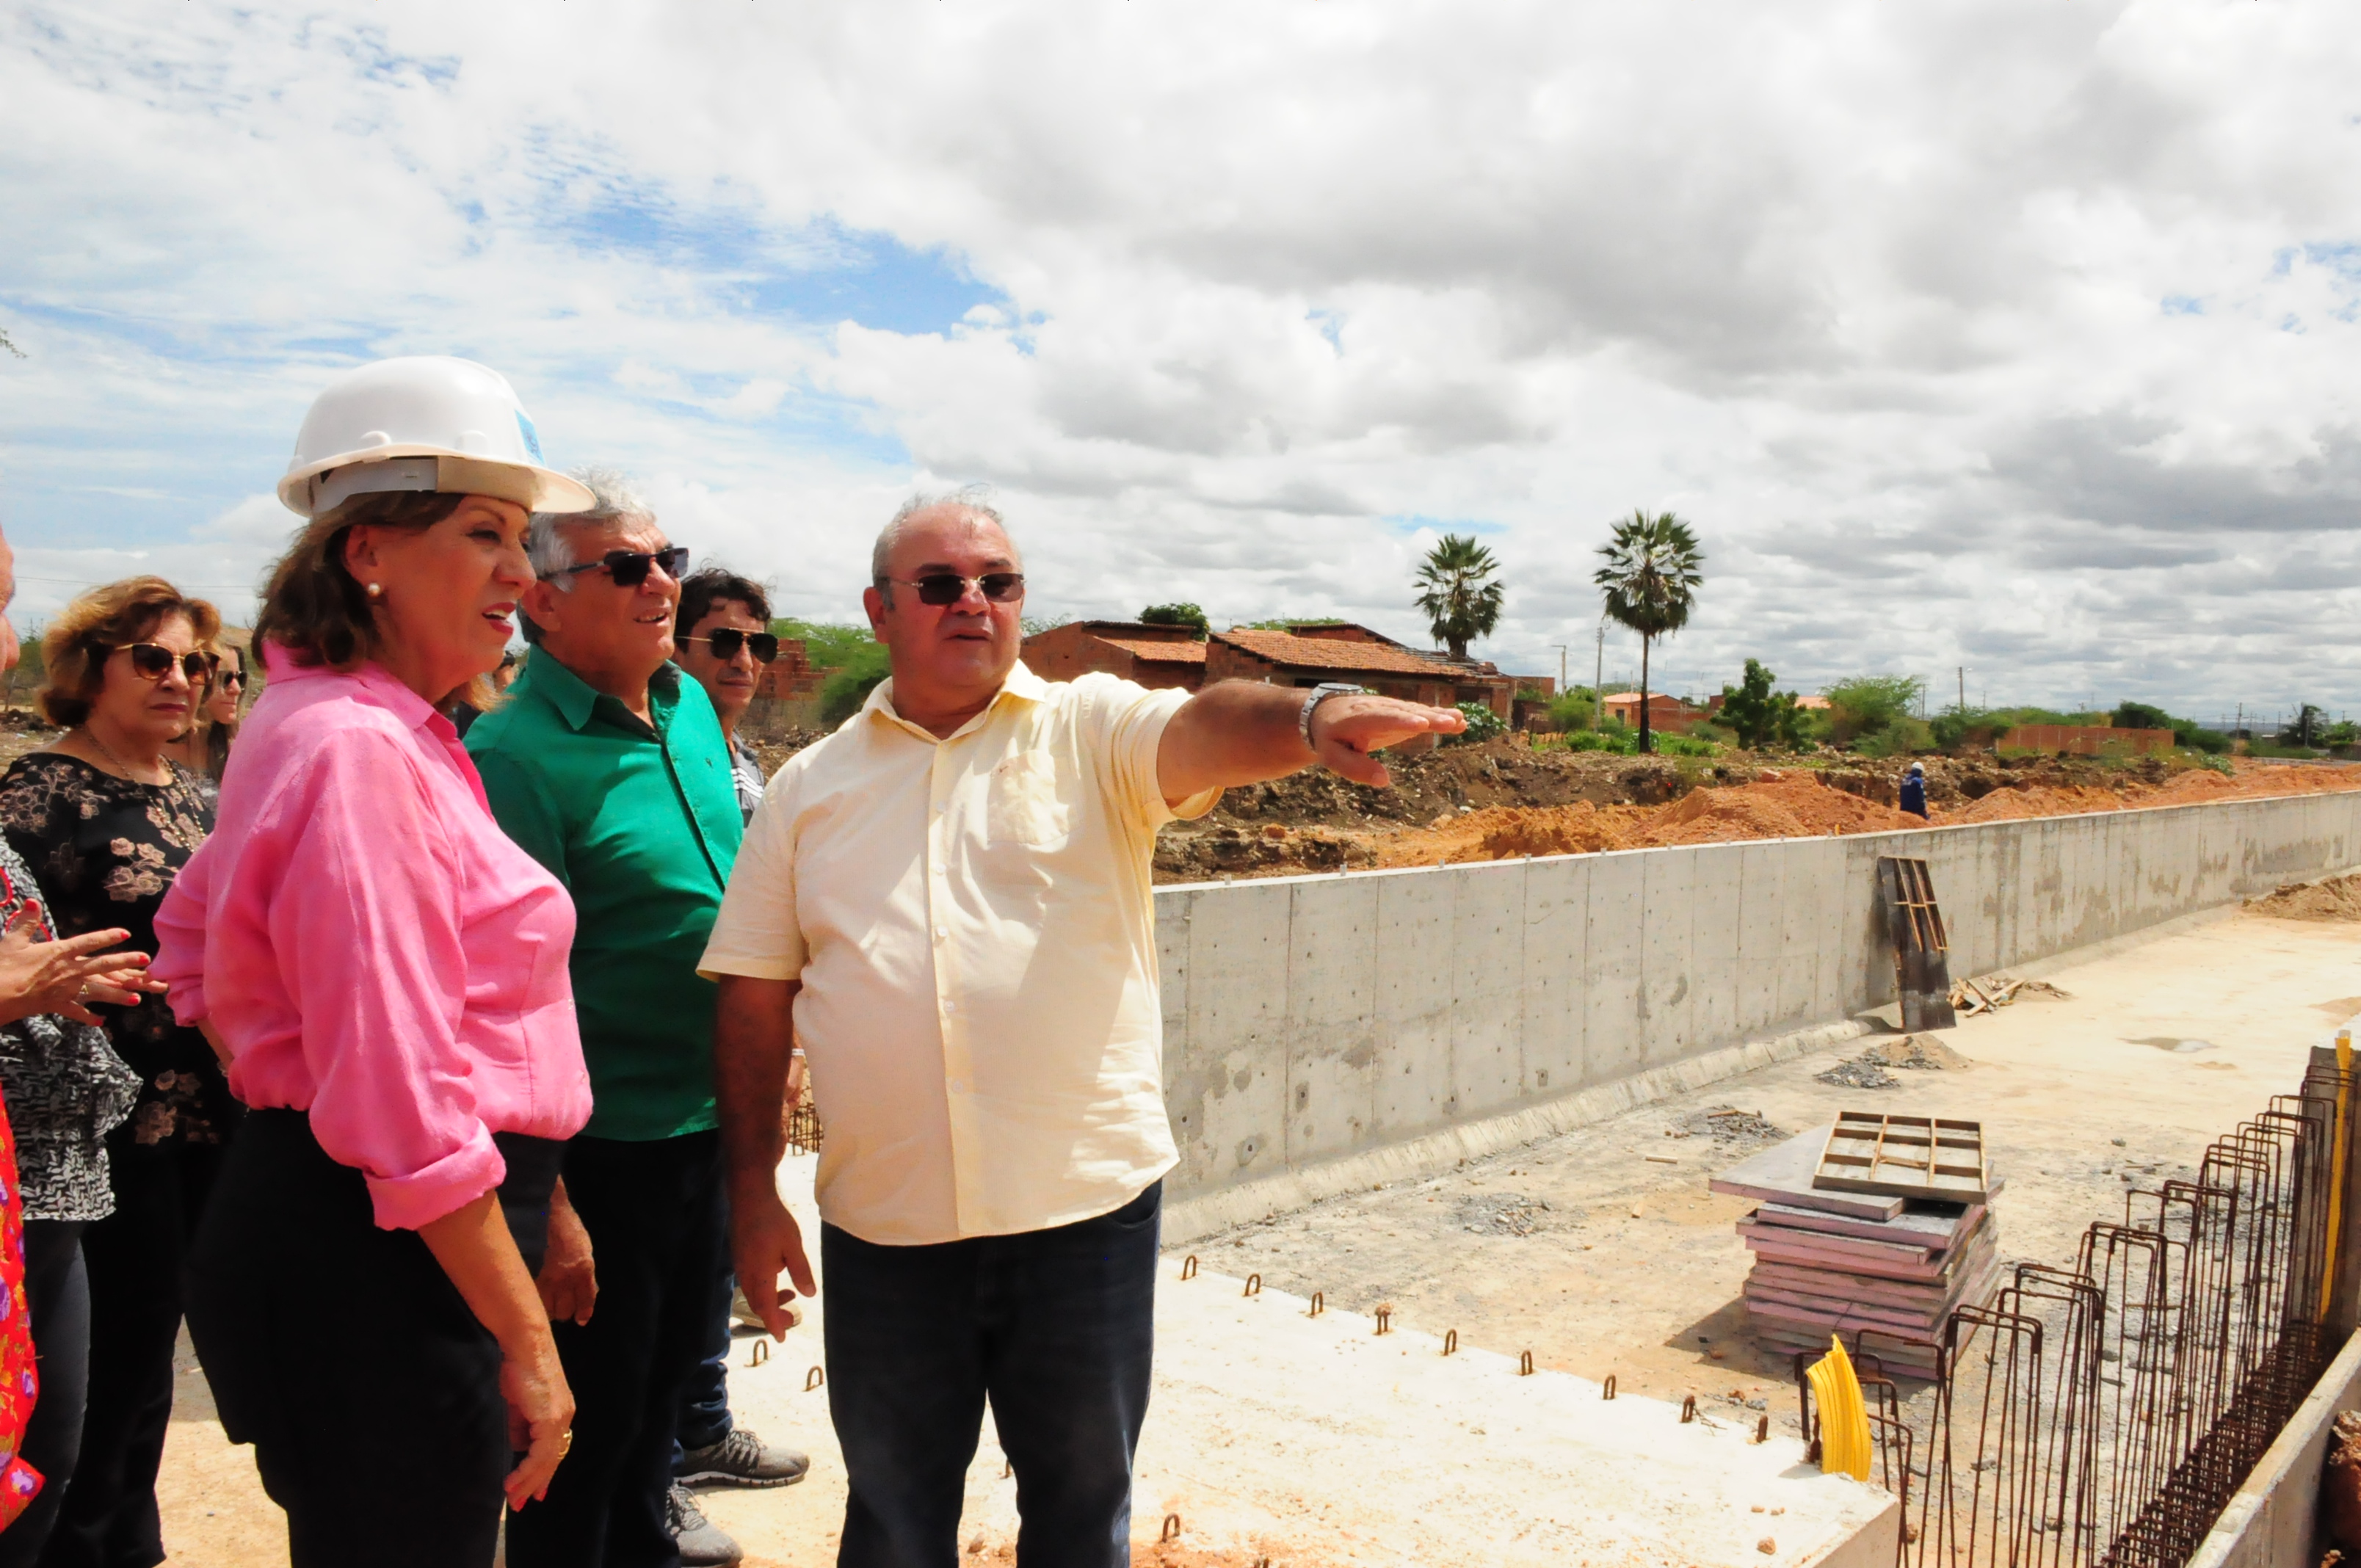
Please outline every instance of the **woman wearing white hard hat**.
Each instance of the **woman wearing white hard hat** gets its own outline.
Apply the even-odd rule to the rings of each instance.
[[[560,1144],[585,1123],[591,1104],[566,972],[574,911],[562,886],[500,833],[442,705],[479,688],[502,658],[516,603],[533,576],[523,547],[529,512],[583,510],[589,491],[544,466],[533,428],[501,376],[467,360],[418,356],[365,366],[327,387],[308,413],[280,496],[310,521],[273,572],[254,633],[268,684],[240,732],[238,771],[224,781],[215,833],[184,870],[158,918],[159,975],[181,1020],[204,1025],[249,1111],[192,1255],[189,1324],[228,1435],[254,1445],[265,1489],[287,1510],[291,1562],[303,1565],[489,1564],[502,1509],[541,1496],[569,1442],[573,1407],[533,1278]]]

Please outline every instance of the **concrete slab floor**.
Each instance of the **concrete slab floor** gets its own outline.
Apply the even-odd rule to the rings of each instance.
[[[1799,1130],[1851,1105],[1981,1117],[2010,1184],[1996,1208],[2004,1255],[2062,1261],[2089,1220],[2120,1213],[2125,1175],[2169,1174],[2301,1076],[2305,1048],[2361,1007],[2361,932],[2239,916],[2049,976],[2071,999],[2023,1002],[1947,1036],[1974,1065],[1954,1073],[1903,1073],[1895,1090],[1835,1090],[1812,1077],[1861,1047],[1784,1065],[1476,1163],[1442,1179],[1350,1195],[1174,1251],[1160,1297],[1159,1378],[1142,1455],[1136,1537],[1142,1563],[1324,1564],[1688,1561],[1782,1564],[1806,1561],[1884,1506],[1860,1488],[1796,1473],[1791,1436],[1759,1449],[1743,1442],[1758,1411],[1793,1417],[1785,1365],[1762,1359],[1744,1332],[1738,1294],[1749,1261],[1731,1227],[1746,1204],[1706,1193],[1707,1177],[1742,1151],[1703,1135],[1665,1136],[1725,1102]],[[832,1562],[844,1491],[822,1387],[807,1392],[824,1298],[812,1320],[752,1368],[752,1340],[737,1342],[732,1401],[747,1425],[814,1453],[812,1478],[777,1492],[707,1491],[706,1509],[747,1547],[753,1565]],[[225,1565],[284,1560],[283,1524],[255,1480],[249,1453],[226,1445],[186,1345],[160,1493],[173,1563]],[[968,1538],[982,1561],[1006,1561],[1015,1524],[1013,1487],[988,1428],[969,1479]],[[809,1160],[791,1160],[782,1179],[808,1217]],[[1605,1432],[1634,1463],[1612,1473],[1592,1461]],[[1714,1424],[1681,1427],[1672,1407],[1690,1392]],[[1403,1332],[1378,1340],[1363,1314],[1383,1302]],[[1565,1376],[1517,1377],[1513,1359],[1523,1349]],[[1172,1282],[1182,1251],[1199,1254],[1205,1273],[1185,1286]],[[1653,1394],[1605,1405],[1594,1384],[1611,1372],[1624,1396]],[[1179,1543],[1153,1545],[1163,1516],[1182,1515]],[[1438,1336],[1455,1328],[1466,1351],[1444,1359]],[[1257,1301],[1236,1293],[1249,1271],[1266,1283]],[[1330,1310],[1302,1315],[1314,1288]]]
[[[1531,1348],[1540,1364],[1674,1400],[1694,1392],[1710,1408],[1759,1401],[1791,1429],[1795,1402],[1787,1358],[1763,1354],[1747,1332],[1740,1290],[1752,1261],[1733,1226],[1752,1204],[1707,1191],[1709,1175],[1763,1146],[1687,1133],[1711,1107],[1736,1105],[1792,1132],[1827,1124],[1842,1108],[1982,1119],[2006,1190],[1994,1207],[2004,1258],[2067,1263],[2090,1221],[2122,1218],[2125,1187],[2189,1173],[2206,1144],[2300,1083],[2309,1048],[2361,1009],[2361,929],[2235,916],[2049,975],[2069,999],[2027,998],[1941,1036],[1972,1064],[1957,1071],[1897,1071],[1894,1089],[1845,1089],[1815,1080],[1874,1040],[1779,1065],[1475,1162],[1439,1178],[1354,1193],[1191,1244],[1206,1264],[1362,1310],[1389,1302],[1406,1323],[1510,1353]]]

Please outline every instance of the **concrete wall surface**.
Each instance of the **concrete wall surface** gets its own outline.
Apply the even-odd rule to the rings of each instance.
[[[1894,1000],[1894,971],[1874,878],[1881,855],[1925,858],[1949,930],[1953,977],[1982,975],[2144,930],[2173,918],[2361,863],[2361,792],[1828,838],[1747,842],[1162,888],[1157,894],[1168,1103],[1182,1157],[1167,1198],[1184,1201],[1560,1099],[1733,1046],[1843,1020]]]

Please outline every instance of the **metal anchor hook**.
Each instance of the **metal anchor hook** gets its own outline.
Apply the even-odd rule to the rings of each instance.
[[[1196,1255],[1189,1255],[1184,1258],[1179,1276],[1180,1279],[1185,1281],[1193,1278],[1198,1272],[1199,1263]]]
[[[1178,1512],[1166,1516],[1159,1540],[1159,1544],[1169,1543],[1177,1541],[1181,1533],[1181,1519]]]
[[[1381,1306],[1375,1312],[1376,1332],[1377,1335],[1383,1335],[1390,1332],[1391,1308]]]
[[[1760,1418],[1753,1440],[1754,1443],[1759,1444],[1767,1442],[1770,1430],[1770,1419],[1767,1414]]]
[[[1458,1336],[1455,1328],[1447,1331],[1444,1340],[1442,1354],[1446,1356],[1455,1354],[1458,1348]]]
[[[822,1386],[825,1380],[825,1375],[823,1367],[819,1365],[814,1365],[808,1371],[804,1391],[809,1392]]]
[[[1604,1380],[1602,1387],[1602,1399],[1607,1400],[1614,1400],[1617,1397],[1618,1382],[1615,1375],[1609,1374]]]
[[[1535,1368],[1532,1352],[1529,1349],[1521,1353],[1519,1376],[1531,1376],[1534,1374]]]
[[[1697,1407],[1696,1396],[1691,1394],[1685,1398],[1681,1409],[1680,1418],[1681,1424],[1688,1424],[1696,1420],[1697,1416]]]
[[[1246,1279],[1242,1294],[1246,1297],[1253,1297],[1259,1294],[1261,1288],[1261,1277],[1258,1273],[1250,1273]]]
[[[1315,1290],[1312,1296],[1308,1316],[1315,1317],[1321,1314],[1324,1309],[1324,1293]]]
[[[770,1356],[770,1342],[766,1339],[758,1338],[753,1343],[750,1351],[749,1366],[758,1366],[765,1364]]]

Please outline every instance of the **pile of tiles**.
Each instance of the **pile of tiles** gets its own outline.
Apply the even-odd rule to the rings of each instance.
[[[1743,1290],[1752,1330],[1768,1351],[1826,1351],[1832,1333],[1883,1361],[1889,1372],[1931,1377],[1947,1315],[1960,1303],[1982,1304],[2000,1273],[1996,1232],[1986,1203],[1967,1205],[1817,1190],[1811,1179],[1829,1130],[1823,1128],[1798,1135],[1727,1171],[1711,1182],[1711,1190],[1754,1201],[1758,1205],[1737,1227],[1755,1259]]]

